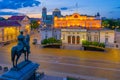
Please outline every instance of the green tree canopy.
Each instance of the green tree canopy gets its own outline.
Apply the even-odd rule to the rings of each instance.
[[[35,29],[39,28],[39,24],[40,25],[38,21],[31,21],[30,26],[31,24],[31,29]]]

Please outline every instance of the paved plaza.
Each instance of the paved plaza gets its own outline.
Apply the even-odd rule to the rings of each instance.
[[[116,49],[106,49],[106,52],[94,52],[90,51],[72,50],[59,49],[41,48],[40,47],[33,45],[31,42],[31,51],[30,58],[31,60],[40,64],[39,72],[45,72],[45,74],[52,76],[65,77],[69,76],[78,78],[82,78],[88,80],[119,80],[120,78],[119,73],[120,75],[120,50]],[[15,43],[11,43],[11,44],[0,48],[0,65],[2,65],[6,66],[11,67],[11,56],[10,51],[12,46],[17,44]],[[23,59],[23,56],[22,58],[19,59]]]

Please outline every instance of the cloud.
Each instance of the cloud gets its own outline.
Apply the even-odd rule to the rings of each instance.
[[[40,4],[40,2],[36,0],[4,0],[0,1],[0,9],[17,9],[26,7],[30,7],[39,6]]]
[[[11,12],[0,12],[0,15],[18,15],[23,13]]]
[[[118,9],[120,9],[120,6],[115,7],[113,8],[117,10]]]
[[[68,10],[68,8],[66,7],[62,7],[59,9],[64,10]]]
[[[108,13],[112,14],[116,11],[111,11]]]

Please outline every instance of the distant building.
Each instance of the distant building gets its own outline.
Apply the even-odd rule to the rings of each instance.
[[[102,29],[104,30],[100,30],[100,41],[101,43],[110,44],[114,44],[115,40],[115,31],[114,30]]]
[[[62,15],[61,16],[61,12],[58,8],[54,9],[53,14],[52,12],[53,18],[56,17],[61,17]]]
[[[58,40],[62,39],[61,38],[61,30],[59,29],[51,28],[49,27],[45,27],[47,28],[42,28],[40,31],[40,33],[41,37],[40,35],[41,41],[45,39],[47,39],[53,37]]]
[[[0,43],[9,41],[13,41],[17,39],[17,37],[19,34],[20,29],[21,25],[19,22],[15,21],[0,21]]]
[[[120,32],[119,31],[115,31],[115,46],[114,44],[115,48],[116,48],[120,49]]]
[[[80,47],[79,45],[82,45],[82,41],[85,40],[92,42],[94,42],[105,43],[106,47],[114,47],[115,37],[115,32],[116,31],[103,28],[102,30],[101,23],[102,21],[99,13],[98,12],[95,16],[81,15],[77,13],[75,13],[71,15],[62,16],[61,13],[62,12],[58,9],[55,9],[52,14],[50,20],[49,17],[48,19],[49,15],[47,15],[47,9],[44,7],[42,11],[42,21],[46,24],[41,28],[40,33],[41,37],[41,41],[45,39],[47,39],[51,37],[53,37],[59,40],[63,40],[62,41],[63,46],[64,44],[71,45],[76,45]],[[53,25],[53,27],[47,27],[49,26],[47,22],[51,22],[51,25]]]
[[[102,29],[100,30],[91,30],[79,28],[78,27],[74,28],[51,28],[45,27],[47,28],[42,28],[40,31],[41,37],[41,41],[45,39],[47,39],[51,37],[53,37],[59,40],[62,40],[62,43],[65,44],[70,45],[68,44],[72,45],[71,44],[75,45],[82,44],[82,41],[85,40],[92,42],[96,42],[105,43],[107,47],[114,47],[115,37],[115,31],[113,30]]]
[[[20,30],[26,30],[24,29],[28,30],[29,34],[30,32],[30,22],[29,17],[25,16],[12,16],[8,18],[8,20],[13,21],[18,21],[21,25]]]
[[[100,42],[100,31],[98,30],[88,30],[87,33],[87,40],[91,42]]]
[[[60,17],[56,17],[58,16],[54,17],[54,27],[57,28],[65,28],[68,27],[66,28],[73,27],[80,27],[90,29],[100,29],[101,27],[101,22],[100,15],[98,14],[94,16],[81,15],[77,13],[75,13],[73,14],[68,16]]]
[[[47,15],[47,8],[43,7],[42,10],[42,19],[43,25],[52,26],[53,24],[54,16],[61,17],[61,11],[59,9],[55,9],[52,14],[53,15]]]
[[[68,28],[64,29],[61,29],[61,39],[63,44],[82,44],[82,40],[87,40],[87,30],[86,29],[74,28]]]

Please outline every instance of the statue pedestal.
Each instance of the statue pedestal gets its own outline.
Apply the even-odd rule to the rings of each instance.
[[[35,75],[37,68],[38,70],[39,64],[31,62],[32,61],[24,61],[22,62],[19,64],[18,63],[18,68],[17,69],[15,68],[11,68],[8,72],[4,73],[1,77],[0,75],[0,80],[35,80]]]

